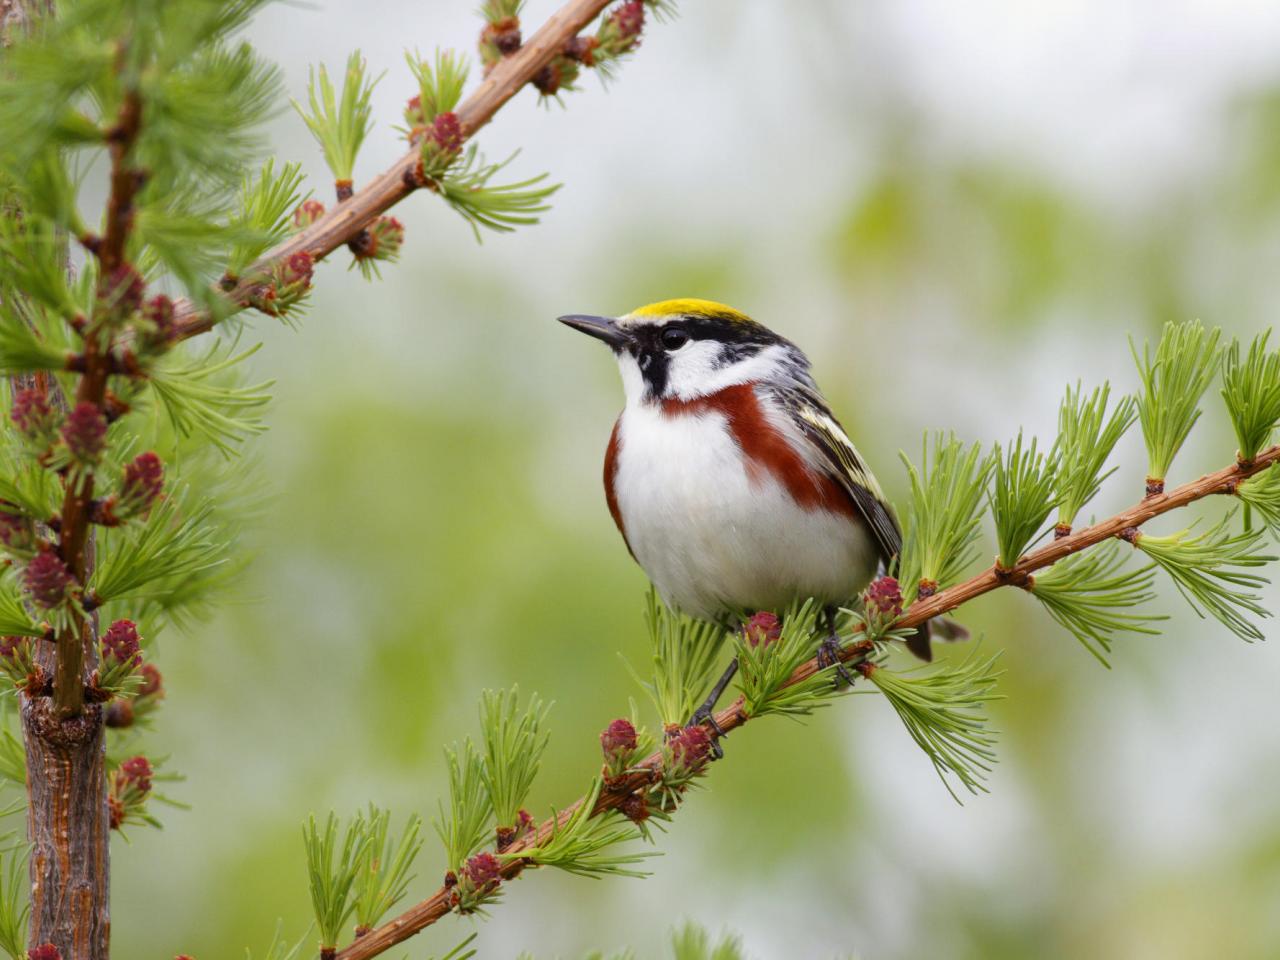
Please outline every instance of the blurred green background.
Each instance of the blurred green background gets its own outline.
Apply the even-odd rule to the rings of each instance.
[[[258,553],[237,602],[159,651],[170,696],[149,744],[189,778],[169,792],[194,806],[114,847],[114,930],[117,955],[223,957],[264,949],[279,917],[288,936],[302,935],[309,916],[299,825],[310,810],[351,812],[368,800],[431,816],[443,788],[441,744],[475,731],[478,690],[515,683],[554,700],[552,745],[533,799],[539,812],[572,799],[599,764],[597,732],[638,693],[617,654],[641,662],[644,580],[613,529],[600,490],[600,458],[622,395],[608,354],[552,322],[562,312],[614,312],[673,295],[732,302],[804,346],[834,407],[895,499],[904,491],[898,450],[916,451],[926,428],[992,442],[1025,426],[1049,434],[1067,381],[1135,386],[1126,335],[1151,336],[1164,319],[1197,317],[1247,336],[1271,325],[1280,276],[1280,8],[1261,2],[1010,3],[871,0],[773,4],[687,0],[678,21],[647,30],[643,48],[606,93],[591,76],[562,109],[523,92],[480,137],[492,157],[520,147],[516,173],[548,171],[566,184],[540,226],[477,246],[463,222],[425,193],[395,210],[409,231],[403,260],[369,286],[337,255],[320,270],[314,308],[297,332],[255,319],[255,373],[276,379],[269,434],[257,443],[271,504],[247,543]],[[856,697],[800,727],[775,721],[747,728],[665,837],[650,880],[595,882],[543,872],[513,884],[476,941],[482,957],[566,957],[630,945],[643,957],[662,955],[667,930],[686,917],[739,933],[753,957],[1259,958],[1280,956],[1280,652],[1192,618],[1167,583],[1168,635],[1122,642],[1108,673],[1021,595],[978,601],[965,620],[1004,656],[1001,760],[986,795],[955,805],[882,700]],[[386,75],[375,96],[379,124],[356,172],[368,179],[403,150],[392,128],[411,87],[402,47],[471,46],[479,26],[470,2],[331,2],[273,7],[251,33],[302,96],[308,63],[338,65],[353,46]],[[1204,420],[1174,471],[1174,482],[1227,462],[1235,446],[1213,395]],[[293,113],[282,113],[271,132],[280,156],[304,160],[320,197],[329,200],[320,154]],[[1095,509],[1105,511],[1139,497],[1144,464],[1135,434]],[[453,918],[405,947],[412,958],[443,950],[474,924]],[[432,839],[413,892],[434,890],[442,867]],[[540,24],[555,2],[530,0],[525,23]]]

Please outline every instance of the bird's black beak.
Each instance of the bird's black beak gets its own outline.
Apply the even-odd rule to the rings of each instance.
[[[613,318],[585,315],[566,315],[558,318],[559,321],[579,331],[604,342],[616,352],[620,351],[633,342],[631,334],[619,327]]]

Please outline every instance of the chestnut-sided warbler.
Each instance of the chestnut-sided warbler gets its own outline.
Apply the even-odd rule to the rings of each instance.
[[[829,635],[819,654],[830,664],[839,645],[834,628],[836,608],[857,598],[882,564],[887,570],[901,549],[901,529],[874,476],[829,409],[810,372],[810,362],[797,346],[735,309],[707,300],[677,299],[650,304],[618,318],[578,315],[561,316],[560,321],[607,344],[616,356],[624,385],[625,407],[613,429],[605,457],[604,480],[608,508],[627,545],[668,606],[699,618],[725,623],[761,611],[779,612],[795,601],[813,597],[823,604]],[[918,657],[931,659],[927,628],[906,643]]]

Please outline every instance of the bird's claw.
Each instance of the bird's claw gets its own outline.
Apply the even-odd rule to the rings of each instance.
[[[687,726],[691,727],[702,725],[708,726],[713,734],[710,739],[710,752],[713,760],[721,759],[724,755],[724,751],[719,743],[720,739],[727,737],[727,733],[723,730],[715,719],[713,706],[704,704],[694,712]]]
[[[821,670],[836,664],[835,672],[837,676],[835,683],[838,688],[841,681],[850,686],[854,684],[854,679],[840,662],[841,643],[835,635],[825,637],[819,646],[816,659]]]

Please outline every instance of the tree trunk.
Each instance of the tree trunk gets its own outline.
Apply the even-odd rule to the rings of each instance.
[[[63,960],[107,960],[109,953],[109,814],[106,799],[104,722],[101,705],[87,705],[79,717],[58,718],[51,697],[23,698],[22,712],[27,768],[31,892],[30,947],[50,942],[59,948]]]

